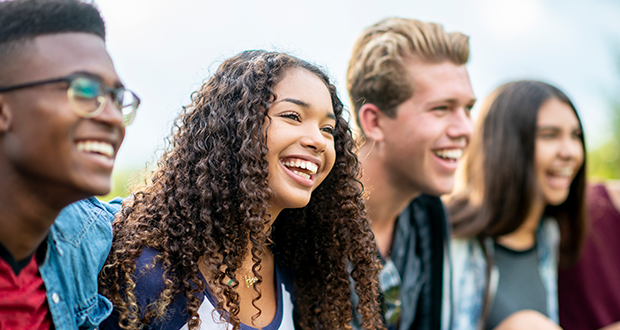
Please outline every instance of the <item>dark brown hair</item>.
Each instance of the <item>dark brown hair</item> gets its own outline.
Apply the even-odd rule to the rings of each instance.
[[[164,315],[175,294],[182,293],[187,299],[189,329],[196,329],[200,323],[197,312],[201,302],[194,295],[205,290],[205,285],[199,275],[198,259],[204,258],[211,274],[215,276],[215,292],[219,292],[217,310],[223,313],[226,305],[230,315],[228,319],[235,329],[239,329],[239,297],[235,288],[239,284],[234,275],[245,255],[247,246],[251,246],[254,275],[260,279],[254,289],[257,293],[262,279],[256,270],[261,263],[260,251],[269,245],[275,246],[278,262],[292,269],[294,276],[294,301],[300,329],[347,329],[352,317],[350,275],[356,282],[355,290],[360,297],[359,311],[362,316],[365,330],[381,328],[378,295],[376,248],[362,198],[362,188],[358,179],[360,171],[349,126],[342,116],[343,106],[327,76],[315,66],[285,54],[258,50],[244,52],[223,62],[215,73],[192,97],[193,102],[177,119],[168,151],[161,158],[148,186],[138,191],[125,203],[122,211],[114,223],[114,239],[112,250],[100,278],[101,292],[112,300],[120,316],[120,324],[125,328],[136,328]],[[336,120],[334,135],[336,157],[334,166],[324,181],[312,194],[310,202],[306,207],[282,211],[273,225],[271,233],[266,233],[264,229],[269,220],[268,205],[272,192],[268,185],[267,145],[263,123],[269,119],[267,112],[276,96],[272,90],[289,68],[303,68],[315,74],[324,81],[330,92]],[[165,271],[166,285],[158,300],[150,305],[145,316],[140,317],[133,292],[137,258],[146,247],[157,249]],[[223,283],[225,276],[236,281],[233,285]]]
[[[463,163],[464,185],[450,197],[448,204],[453,223],[455,237],[496,237],[513,232],[523,224],[532,206],[537,184],[534,167],[535,146],[538,112],[543,103],[550,99],[554,98],[570,106],[579,120],[575,107],[566,95],[558,89],[546,83],[535,81],[516,81],[500,86],[483,104],[471,142]],[[584,201],[586,157],[584,135],[580,134],[584,157],[583,164],[572,181],[568,198],[561,204],[556,206],[548,205],[543,213],[557,218],[561,232],[560,261],[565,265],[574,262],[578,255],[585,233],[585,208]]]

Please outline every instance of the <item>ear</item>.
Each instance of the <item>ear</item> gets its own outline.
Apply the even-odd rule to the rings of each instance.
[[[381,111],[376,105],[369,103],[363,105],[360,109],[358,114],[361,128],[364,133],[366,137],[374,141],[381,141],[384,136],[383,129],[381,125],[381,117],[384,115]]]
[[[0,133],[3,134],[7,132],[10,126],[11,118],[12,118],[11,113],[9,107],[6,103],[6,99],[2,93],[0,93]]]

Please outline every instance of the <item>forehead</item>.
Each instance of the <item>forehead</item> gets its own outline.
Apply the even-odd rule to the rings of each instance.
[[[313,73],[303,68],[292,68],[285,71],[282,79],[278,82],[274,88],[277,97],[276,101],[285,98],[291,98],[306,102],[313,107],[321,109],[328,109],[333,113],[333,109],[331,95],[323,80]]]
[[[543,103],[540,108],[538,113],[537,122],[538,126],[566,126],[572,128],[580,126],[578,118],[572,108],[567,104],[555,98],[551,98]]]
[[[104,41],[99,37],[93,34],[83,33],[58,33],[60,34],[45,35],[36,37],[26,45],[20,60],[16,61],[19,77],[13,78],[23,81],[31,81],[65,76],[77,72],[88,72],[100,76],[108,85],[114,85],[118,80],[112,61],[106,50]]]
[[[468,74],[465,65],[458,65],[449,61],[445,61],[440,63],[432,63],[409,60],[406,64],[407,71],[414,90],[414,98],[423,99],[427,99],[430,101],[444,99],[455,99],[465,102],[469,102],[475,98]]]

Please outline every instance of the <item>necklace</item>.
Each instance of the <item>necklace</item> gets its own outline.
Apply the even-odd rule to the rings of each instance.
[[[256,277],[249,277],[246,275],[244,275],[245,283],[247,288],[249,288],[255,284],[258,280],[258,278]]]

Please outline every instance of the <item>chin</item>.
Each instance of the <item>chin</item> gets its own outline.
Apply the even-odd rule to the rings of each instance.
[[[98,180],[93,180],[90,185],[86,186],[82,189],[84,193],[88,195],[89,196],[101,196],[106,195],[111,192],[112,185],[110,180],[109,179],[104,182],[95,182]]]
[[[310,196],[301,196],[297,198],[292,198],[287,201],[286,206],[285,208],[290,209],[302,208],[306,206],[307,206],[310,201]]]
[[[442,180],[441,182],[437,182],[434,184],[426,186],[429,187],[421,192],[421,193],[425,194],[433,196],[440,196],[442,195],[451,193],[454,187],[454,180]]]
[[[558,206],[565,202],[567,198],[565,197],[563,198],[559,198],[551,199],[547,204],[551,206]]]
[[[564,193],[548,194],[545,199],[546,199],[547,204],[552,206],[556,206],[560,205],[565,202],[568,196],[569,192],[568,191]]]

